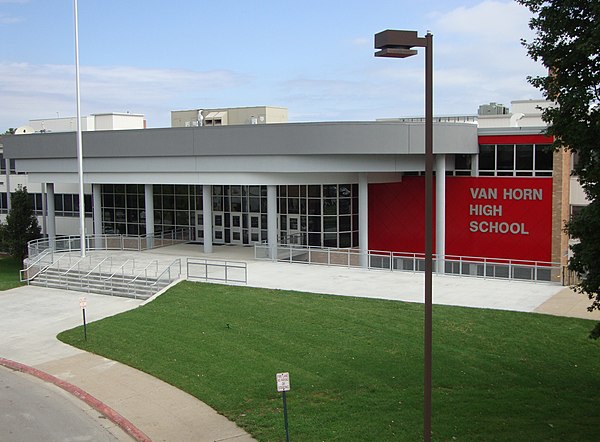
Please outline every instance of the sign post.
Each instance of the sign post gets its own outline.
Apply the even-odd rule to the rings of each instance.
[[[290,386],[289,373],[285,372],[286,373],[277,373],[276,375],[277,387],[277,391],[282,393],[284,413],[284,421],[286,436],[286,442],[289,442],[289,438],[288,419],[287,413],[286,392],[290,390]]]
[[[85,313],[87,302],[85,297],[81,297],[79,301],[81,309],[82,309],[83,320],[84,334],[84,340],[87,341],[86,319],[86,313]]]

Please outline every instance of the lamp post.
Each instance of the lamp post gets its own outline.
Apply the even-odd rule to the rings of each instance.
[[[416,31],[394,30],[386,30],[375,35],[375,49],[380,50],[375,53],[375,57],[404,58],[415,55],[419,52],[413,47],[421,47],[425,48],[426,61],[425,66],[425,240],[424,323],[424,429],[423,436],[425,441],[431,441],[431,409],[432,387],[432,289],[433,255],[433,166],[434,159],[433,147],[433,35],[428,31],[425,37],[418,37]]]

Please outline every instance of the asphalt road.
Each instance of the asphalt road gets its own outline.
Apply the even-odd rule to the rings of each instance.
[[[4,442],[20,442],[43,441],[47,442],[86,441],[112,442],[122,440],[113,434],[112,423],[106,419],[100,417],[98,413],[82,402],[52,384],[47,383],[30,375],[13,371],[0,365],[0,440]]]

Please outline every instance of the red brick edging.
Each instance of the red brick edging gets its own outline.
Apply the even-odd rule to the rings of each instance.
[[[57,386],[75,396],[102,414],[139,442],[151,442],[151,439],[129,421],[110,407],[78,387],[42,371],[26,365],[0,357],[0,365],[4,366],[10,369],[32,375]]]

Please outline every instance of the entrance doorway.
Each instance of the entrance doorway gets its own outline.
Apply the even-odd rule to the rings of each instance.
[[[288,244],[303,244],[302,237],[301,226],[300,215],[288,214],[287,219],[287,226]]]

